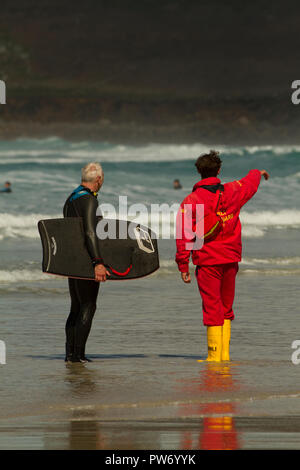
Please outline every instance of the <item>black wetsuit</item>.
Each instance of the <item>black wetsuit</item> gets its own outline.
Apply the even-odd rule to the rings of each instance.
[[[68,278],[71,306],[70,313],[67,320],[65,329],[66,333],[66,361],[77,362],[82,362],[87,360],[85,356],[85,346],[91,327],[94,314],[96,310],[96,304],[99,288],[99,282],[87,280]],[[96,233],[97,218],[96,213],[98,205],[97,195],[84,186],[79,186],[68,198],[64,206],[63,213],[64,217],[82,217],[84,230],[86,239],[86,245],[94,266],[102,262],[98,244],[98,239]]]

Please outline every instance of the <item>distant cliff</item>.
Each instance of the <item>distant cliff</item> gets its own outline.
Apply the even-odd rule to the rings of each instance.
[[[290,103],[290,83],[298,77],[299,69],[297,60],[299,47],[298,14],[300,10],[299,1],[290,1],[288,10],[282,1],[279,5],[268,1],[230,2],[187,0],[86,0],[82,3],[63,0],[34,0],[14,1],[2,0],[0,8],[0,78],[7,82],[7,104],[0,107],[0,132],[4,135],[6,126],[18,122],[46,125],[50,123],[97,123],[102,130],[124,125],[129,131],[133,126],[144,128],[144,132],[170,126],[192,139],[211,134],[228,136],[229,128],[238,137],[268,138],[279,130],[283,138],[291,139],[299,123],[300,109]]]

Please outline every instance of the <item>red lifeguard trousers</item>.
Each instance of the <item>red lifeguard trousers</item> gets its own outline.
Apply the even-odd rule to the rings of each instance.
[[[198,266],[197,267],[195,272],[201,297],[202,297],[203,323],[206,326],[219,326],[223,325],[225,319],[234,320],[234,313],[232,308],[234,300],[235,290],[235,281],[238,270],[238,263],[236,262],[223,264],[207,266],[206,265]]]

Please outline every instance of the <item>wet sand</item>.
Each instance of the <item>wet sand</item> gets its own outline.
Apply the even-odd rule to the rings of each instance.
[[[27,410],[17,416],[11,410],[11,416],[0,420],[0,449],[15,450],[166,450],[224,450],[247,449],[274,449],[279,450],[300,449],[300,414],[293,414],[291,408],[299,409],[299,396],[291,397],[242,397],[230,400],[227,394],[218,393],[218,398],[212,394],[216,387],[227,389],[226,381],[232,382],[232,373],[234,365],[220,365],[204,364],[201,371],[206,377],[206,387],[211,390],[211,394],[201,398],[186,399],[156,402],[154,398],[148,401],[122,401],[105,405],[89,404],[83,399],[82,405],[78,402],[72,405],[54,405],[38,409]],[[80,366],[72,368],[69,379],[81,381],[81,387],[90,389],[92,370]],[[288,405],[292,414],[286,415],[280,415],[279,409]],[[102,360],[94,358],[98,363]]]
[[[236,319],[232,324],[231,362],[216,364],[196,361],[206,357],[206,331],[202,324],[201,304],[195,282],[188,286],[182,283],[177,272],[165,268],[145,279],[118,283],[109,282],[101,286],[98,307],[87,347],[87,354],[94,362],[83,365],[66,365],[64,361],[64,326],[69,306],[66,280],[56,279],[2,286],[1,340],[5,341],[7,348],[6,364],[1,365],[0,449],[81,449],[126,450],[153,449],[300,449],[300,405],[299,366],[292,362],[292,343],[299,338],[299,318],[297,314],[299,274],[265,274],[241,269],[237,279],[237,292],[235,305]]]
[[[0,427],[1,437],[1,449],[16,450],[151,450],[200,450],[233,450],[237,449],[254,450],[266,449],[289,450],[299,449],[300,431],[300,416],[275,418],[261,417],[222,417],[206,418],[176,422],[167,420],[157,421],[141,421],[109,422],[97,420],[92,417],[54,420],[54,416],[23,420],[13,423],[2,423]]]

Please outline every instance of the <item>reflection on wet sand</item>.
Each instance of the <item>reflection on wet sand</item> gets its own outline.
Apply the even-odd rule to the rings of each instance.
[[[76,450],[106,450],[117,449],[121,450],[160,449],[199,449],[216,450],[237,449],[242,447],[241,437],[236,428],[234,416],[238,415],[237,404],[231,401],[231,393],[239,389],[239,385],[233,367],[230,363],[204,363],[195,377],[185,378],[170,384],[170,394],[178,386],[180,398],[177,402],[170,402],[169,415],[163,418],[161,406],[153,402],[153,419],[149,413],[152,409],[147,409],[150,403],[145,404],[145,409],[140,402],[138,408],[132,408],[128,402],[128,407],[122,408],[122,412],[118,417],[115,413],[119,403],[102,406],[98,400],[92,402],[91,397],[101,397],[101,380],[94,371],[84,367],[66,367],[65,380],[69,395],[77,399],[75,404],[69,409],[70,413],[61,430],[55,435],[56,442],[47,442],[48,432],[45,441],[45,448],[64,448]],[[113,414],[107,413],[111,405]],[[85,399],[89,397],[89,405]]]
[[[101,419],[101,407],[97,407],[97,404],[91,405],[84,405],[81,407],[79,403],[75,410],[73,410],[68,429],[67,436],[67,448],[71,450],[106,450],[110,449],[129,450],[133,450],[146,449],[150,439],[152,448],[159,448],[158,434],[152,429],[145,429],[143,424],[125,421],[110,421]],[[73,365],[66,365],[66,372],[65,381],[68,387],[70,395],[74,398],[86,398],[98,392],[101,393],[101,388],[99,383],[97,383],[97,374],[93,371],[81,365]]]
[[[96,391],[97,387],[95,379],[95,372],[88,369],[81,364],[66,364],[66,369],[65,382],[69,389],[70,397],[79,398],[88,396]]]
[[[82,420],[71,420],[69,428],[69,439],[67,448],[71,450],[109,450],[113,449],[124,450],[134,450],[155,449],[160,448],[159,437],[159,433],[154,429],[147,430],[143,424],[128,423],[102,423],[100,419],[95,416],[95,420],[88,421]]]
[[[207,402],[206,397],[203,404],[187,404],[181,407],[180,412],[181,416],[199,417],[199,431],[195,436],[195,432],[187,431],[183,433],[180,448],[185,449],[224,450],[231,450],[241,448],[240,438],[235,427],[234,415],[236,414],[236,405],[229,401],[224,401],[224,397],[220,392],[223,392],[236,390],[238,386],[237,382],[233,378],[230,364],[212,363],[204,363],[204,369],[199,372],[199,378],[192,380],[187,386],[188,390],[196,397],[198,391],[203,397],[203,393],[207,392],[207,397],[212,394],[213,401]],[[219,400],[217,399],[219,392],[220,396]]]

